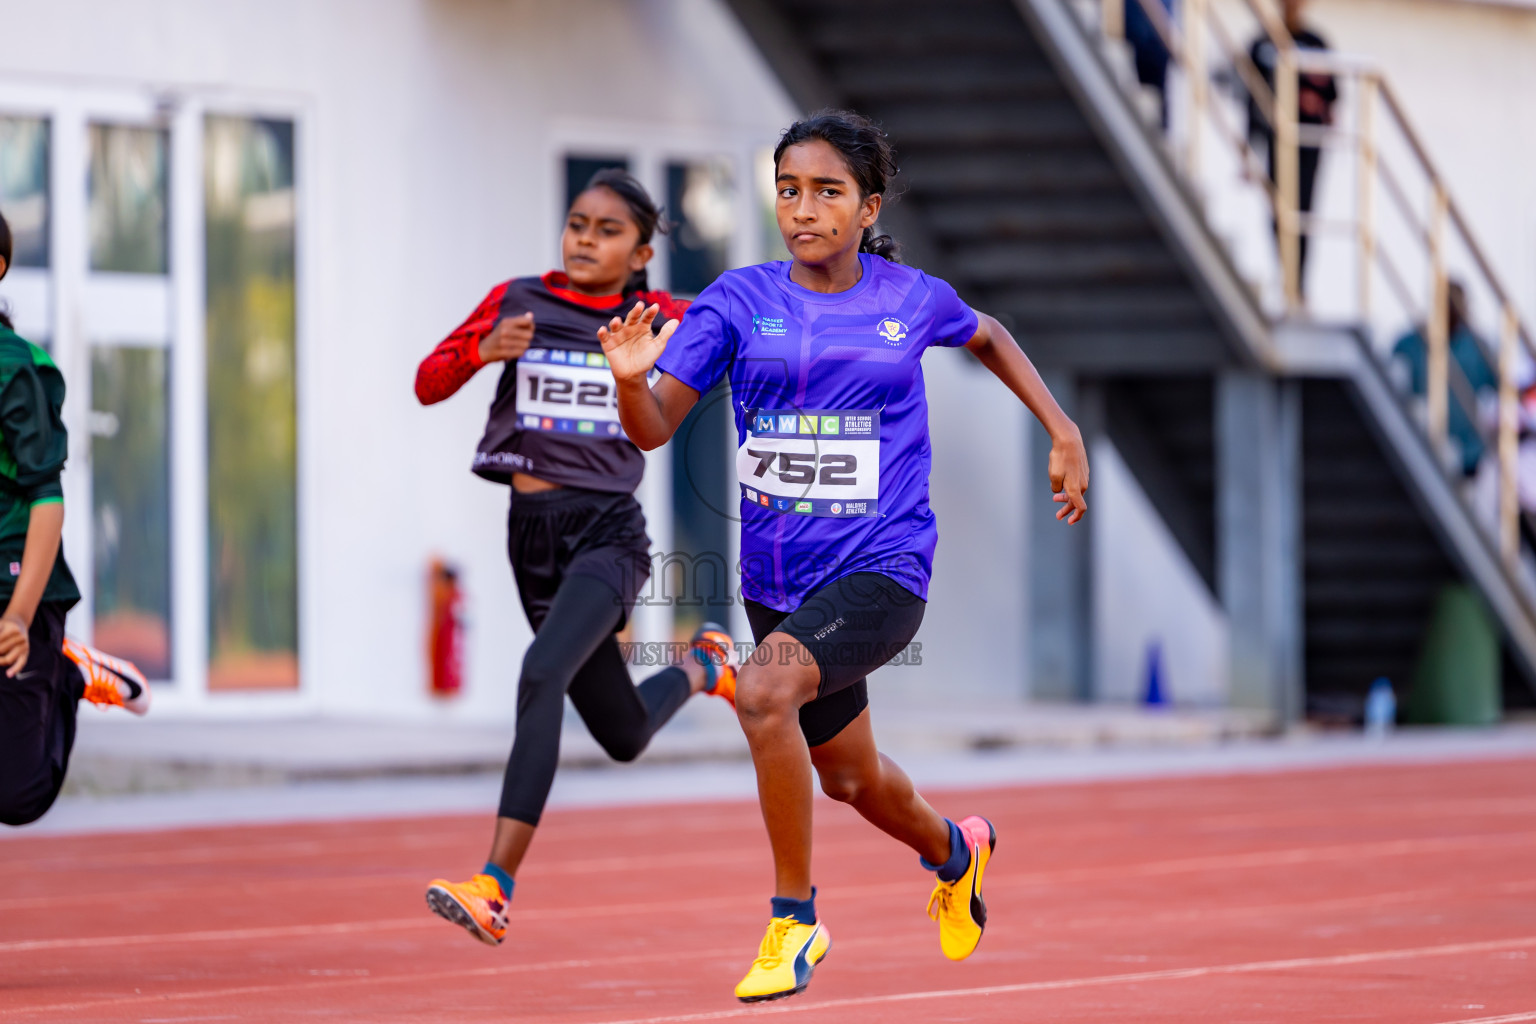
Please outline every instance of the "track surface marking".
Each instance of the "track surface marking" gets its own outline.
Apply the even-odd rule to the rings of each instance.
[[[1536,1019],[1536,761],[1518,760],[1048,786],[929,794],[950,817],[984,812],[998,825],[999,845],[987,877],[990,924],[978,954],[958,965],[944,960],[924,908],[932,881],[911,854],[838,805],[817,803],[818,904],[837,941],[806,994],[782,1002],[743,1008],[729,991],[755,951],[767,911],[771,867],[756,805],[744,802],[550,812],[520,881],[507,943],[493,950],[427,913],[422,894],[430,877],[472,872],[488,838],[489,818],[437,818],[12,839],[0,846],[0,1021],[460,1021],[482,1017],[540,1024],[678,1024],[769,1015],[820,1024],[952,1021],[1152,1022],[1381,1021],[1396,1024],[1515,1024]]]

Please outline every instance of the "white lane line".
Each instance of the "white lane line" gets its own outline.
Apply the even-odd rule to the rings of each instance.
[[[312,925],[298,925],[153,934],[140,934],[104,937],[27,940],[0,943],[0,953],[10,953],[133,946],[176,943],[249,940],[351,934],[363,932],[401,930],[425,926],[437,919],[427,916],[422,918],[397,919]]]
[[[418,917],[367,921],[125,935],[117,936],[24,940],[0,943],[0,953],[10,953],[217,941],[233,941],[361,933],[376,931],[443,927],[443,922],[425,910]],[[742,910],[743,902],[739,896],[681,901],[668,900],[583,907],[514,911],[509,916],[509,925],[548,920],[562,921],[578,918],[590,918],[683,911]],[[911,892],[912,886],[897,886],[901,892]]]
[[[817,1003],[772,1004],[709,1012],[607,1021],[602,1024],[685,1024],[689,1022],[720,1020],[763,1014],[789,1014],[888,1004],[1084,988],[1168,980],[1181,980],[1212,976],[1280,972],[1312,967],[1341,966],[1439,956],[1452,956],[1536,946],[1536,935],[1519,938],[1306,958],[1217,965],[961,989],[935,990],[833,1000]]]
[[[1408,840],[1389,840],[1249,852],[1037,872],[997,877],[988,884],[994,889],[1024,888],[1125,877],[1148,877],[1219,870],[1234,870],[1380,857],[1448,853],[1522,845],[1536,841],[1536,831]],[[675,865],[678,858],[645,856],[632,858],[598,858],[584,861],[531,865],[526,872],[530,877],[598,872],[608,874],[633,869],[647,869],[659,863]],[[0,909],[34,909],[80,901],[82,896],[64,896],[0,899]],[[818,852],[829,855],[883,850],[890,846],[886,841],[859,840],[819,845]],[[838,891],[843,896],[881,896],[904,892],[911,887],[899,882],[878,885],[841,887]],[[158,887],[135,891],[126,890],[110,898],[124,900],[182,893],[184,889]],[[305,880],[286,879],[270,884],[272,888],[298,888],[335,883],[329,876]],[[377,884],[391,884],[401,876],[379,876]],[[719,855],[711,853],[701,859],[715,864]],[[262,889],[266,883],[252,882],[247,885]],[[375,884],[375,880],[364,877],[363,884]],[[99,896],[90,898],[93,903],[100,903]],[[648,910],[653,904],[638,905]]]
[[[1518,1024],[1524,1022],[1536,1021],[1536,1011],[1491,1017],[1485,1017],[1444,1022],[1441,1024]]]
[[[234,997],[264,994],[286,993],[391,984],[491,977],[567,970],[677,962],[680,956],[691,961],[703,960],[715,956],[737,960],[738,956],[711,949],[681,954],[675,950],[660,953],[640,954],[594,959],[572,959],[398,975],[371,975],[287,984],[251,985],[208,990],[178,991],[0,1010],[0,1017],[46,1013],[55,1014],[135,1004],[194,1001],[208,999],[226,1000]]]
[[[1389,841],[1169,860],[1138,865],[1107,866],[998,878],[989,883],[991,889],[1016,889],[1070,881],[1211,871],[1222,867],[1243,868],[1309,863],[1346,858],[1396,856],[1464,851],[1473,848],[1519,844],[1528,839],[1536,839],[1536,831],[1441,839]],[[65,938],[0,942],[0,953],[231,940],[298,937],[429,926],[435,919],[425,916],[420,919],[397,919],[373,922],[358,922],[99,937]],[[512,922],[553,919],[602,918],[659,911],[700,910],[728,910],[741,907],[741,900],[735,896],[678,901],[651,901],[562,909],[513,911]],[[839,887],[839,898],[894,896],[909,892],[913,886],[905,882]]]
[[[775,1004],[702,1013],[613,1021],[605,1024],[680,1024],[684,1022],[727,1019],[755,1014],[807,1012],[820,1009],[949,998],[1092,987],[1218,975],[1283,971],[1312,966],[1330,966],[1536,947],[1536,936],[1509,939],[1321,957],[1208,966],[1044,981],[969,989],[905,993],[813,1003]],[[659,963],[733,956],[711,948],[708,952],[680,953],[674,950],[663,953],[552,961],[394,975],[375,975],[290,984],[258,985],[194,991],[179,991],[0,1010],[0,1018],[26,1015],[68,1013],[134,1004],[196,1001],[262,994],[277,995],[307,991],[474,978]],[[1485,1020],[1446,1022],[1444,1024],[1502,1024],[1504,1017]],[[1512,1021],[1536,1020],[1536,1015],[1508,1018]],[[877,943],[865,941],[855,945],[872,947]]]

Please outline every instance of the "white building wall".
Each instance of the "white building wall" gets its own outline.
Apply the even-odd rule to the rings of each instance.
[[[1338,53],[1361,58],[1382,72],[1490,262],[1528,323],[1536,322],[1536,190],[1530,170],[1536,160],[1536,91],[1536,5],[1522,0],[1316,0],[1306,8],[1306,19]],[[1240,184],[1229,144],[1208,128],[1205,138],[1205,181],[1209,212],[1218,232],[1238,254],[1238,264],[1259,283],[1274,312],[1280,309],[1278,275],[1267,209],[1257,188]],[[1334,232],[1315,237],[1307,269],[1308,307],[1324,320],[1354,319],[1358,309],[1354,239]],[[1427,258],[1421,238],[1415,236],[1381,183],[1376,186],[1374,226],[1384,248],[1420,302],[1427,294]],[[1357,165],[1346,149],[1324,153],[1313,207],[1321,219],[1352,224],[1356,215]],[[1385,163],[1408,192],[1421,223],[1429,221],[1427,183],[1382,111],[1376,121]],[[1450,273],[1468,283],[1476,325],[1491,336],[1497,312],[1464,251],[1454,239],[1447,256]],[[1389,345],[1411,318],[1378,271],[1371,318],[1382,345]],[[1257,28],[1242,0],[1216,0],[1221,18],[1245,48]],[[1336,126],[1352,133],[1357,122],[1359,89],[1345,79],[1335,111]],[[1177,130],[1184,131],[1185,111],[1175,110]]]
[[[1429,153],[1449,183],[1450,191],[1529,325],[1536,319],[1536,153],[1536,7],[1528,4],[1471,2],[1466,0],[1318,0],[1309,13],[1334,48],[1370,57],[1384,69]],[[1354,186],[1334,179],[1329,196],[1335,203],[1348,202]],[[1493,310],[1484,308],[1473,313],[1492,318]]]
[[[160,713],[512,717],[518,664],[530,638],[504,556],[506,490],[474,478],[466,469],[494,387],[494,372],[482,373],[449,402],[422,410],[411,392],[417,362],[500,280],[555,265],[565,151],[629,153],[654,189],[666,157],[717,154],[737,160],[743,192],[736,263],[760,258],[750,157],[773,142],[795,111],[729,12],[716,0],[323,0],[52,0],[45,4],[0,0],[8,47],[0,84],[34,83],[196,99],[231,111],[296,110],[299,118],[300,320],[301,694],[212,694],[204,701],[161,700]],[[934,670],[890,672],[890,699],[1022,694],[1023,531],[1015,524],[1023,459],[1022,411],[1002,387],[953,352],[928,366],[935,407],[935,505],[945,525],[924,639]],[[466,695],[437,704],[425,694],[426,564],[435,553],[461,565],[470,621]],[[652,499],[653,537],[663,542],[668,529]]]

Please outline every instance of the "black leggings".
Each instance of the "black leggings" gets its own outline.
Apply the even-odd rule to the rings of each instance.
[[[65,608],[54,601],[40,604],[29,632],[30,650],[26,666],[16,678],[6,678],[0,670],[0,824],[23,825],[37,820],[52,806],[63,784],[75,735],[77,705],[84,692],[84,681],[74,663],[63,655]]]
[[[538,824],[557,768],[564,699],[567,694],[596,741],[617,761],[632,761],[691,694],[686,672],[676,667],[665,668],[636,686],[632,683],[615,635],[625,608],[612,586],[590,575],[568,575],[559,585],[544,621],[533,623],[536,634],[524,658],[519,685],[516,731],[501,796],[499,814],[534,826]]]
[[[1320,148],[1303,146],[1298,148],[1298,208],[1302,215],[1310,214],[1313,207],[1313,199],[1320,161]],[[1310,237],[1313,232],[1303,228],[1299,235],[1298,263],[1299,271],[1299,285],[1304,292],[1305,286],[1305,273]],[[1273,134],[1269,134],[1268,170],[1271,182],[1277,181],[1276,156]]]

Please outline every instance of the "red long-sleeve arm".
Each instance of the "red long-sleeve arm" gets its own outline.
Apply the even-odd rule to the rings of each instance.
[[[638,292],[636,297],[648,305],[654,303],[660,306],[659,312],[661,316],[670,319],[681,319],[691,304],[690,300],[676,299],[670,293],[663,291]]]
[[[428,355],[419,366],[415,384],[416,395],[424,406],[445,400],[467,383],[484,364],[479,355],[480,342],[498,322],[507,284],[503,283],[492,290],[469,317]]]

